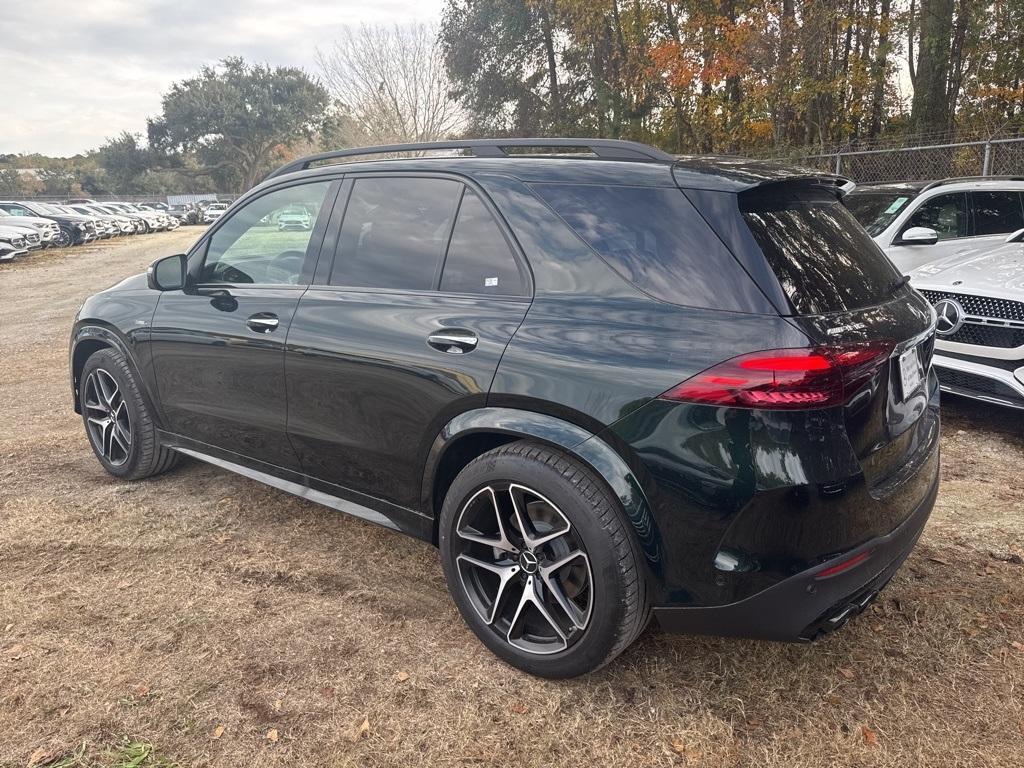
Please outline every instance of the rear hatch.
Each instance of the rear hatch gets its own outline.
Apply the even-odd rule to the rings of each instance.
[[[937,383],[930,373],[935,319],[930,304],[912,288],[840,201],[839,187],[816,178],[755,185],[733,196],[731,207],[716,191],[684,190],[786,318],[805,333],[812,343],[837,355],[858,355],[858,369],[847,381],[844,411],[845,430],[873,498],[889,501],[884,516],[891,525],[910,512],[931,486],[918,488],[921,465],[933,459],[938,430]],[[905,498],[896,498],[902,488]]]

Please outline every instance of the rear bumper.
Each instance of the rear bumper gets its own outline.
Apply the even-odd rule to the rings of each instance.
[[[671,632],[742,637],[784,641],[813,640],[822,634],[839,628],[868,605],[905,560],[917,542],[934,505],[938,489],[938,476],[928,493],[913,513],[897,528],[833,559],[793,576],[743,600],[723,606],[703,607],[654,607],[654,613],[663,629]],[[864,553],[870,553],[867,558],[847,570],[822,578],[822,573]]]

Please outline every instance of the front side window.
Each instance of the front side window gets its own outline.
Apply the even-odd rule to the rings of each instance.
[[[499,226],[478,195],[468,188],[462,199],[444,264],[440,286],[441,291],[492,295],[524,295],[527,291],[526,281]]]
[[[332,285],[359,288],[375,288],[405,290],[429,290],[434,287],[438,269],[447,245],[463,185],[456,181],[434,178],[378,177],[357,179],[352,187],[342,226],[330,279]]]
[[[991,192],[973,192],[975,224],[975,234],[979,236],[990,235],[1010,234],[1024,227],[1024,205],[1022,205],[1022,193],[1015,191],[995,191]]]
[[[966,193],[951,193],[937,196],[926,201],[913,213],[902,231],[914,227],[924,227],[932,229],[937,233],[940,240],[964,237],[968,236],[968,221]]]
[[[294,285],[299,283],[311,238],[312,228],[282,229],[272,224],[280,212],[295,206],[303,206],[318,214],[331,184],[330,180],[279,189],[257,198],[234,212],[211,236],[199,280],[202,283],[275,284]]]

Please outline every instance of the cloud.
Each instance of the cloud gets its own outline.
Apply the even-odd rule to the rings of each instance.
[[[0,130],[0,153],[27,152],[68,155],[92,149],[124,130],[144,133],[147,117],[159,114],[161,95],[176,81],[196,73],[201,66],[234,55],[273,65],[299,66],[316,74],[315,49],[328,47],[343,26],[364,23],[398,23],[439,19],[443,0],[355,0],[351,2],[332,0],[229,0],[91,0],[86,3],[63,0],[35,0],[29,3],[9,4],[0,13],[3,33],[0,39],[0,102],[4,118]]]

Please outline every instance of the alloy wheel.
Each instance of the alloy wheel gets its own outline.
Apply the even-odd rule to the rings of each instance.
[[[87,376],[84,391],[84,406],[87,426],[90,438],[96,449],[111,466],[121,466],[127,461],[130,455],[132,441],[129,408],[114,378],[105,369],[97,368]]]
[[[593,605],[593,579],[589,560],[578,532],[556,505],[537,491],[516,483],[506,482],[486,485],[471,496],[460,512],[453,539],[455,561],[465,593],[483,622],[504,641],[521,651],[541,655],[556,653],[567,649],[582,637],[590,621]]]
[[[69,232],[63,229],[59,229],[52,239],[53,244],[57,247],[61,247],[61,248],[69,246],[72,242],[72,238]]]

